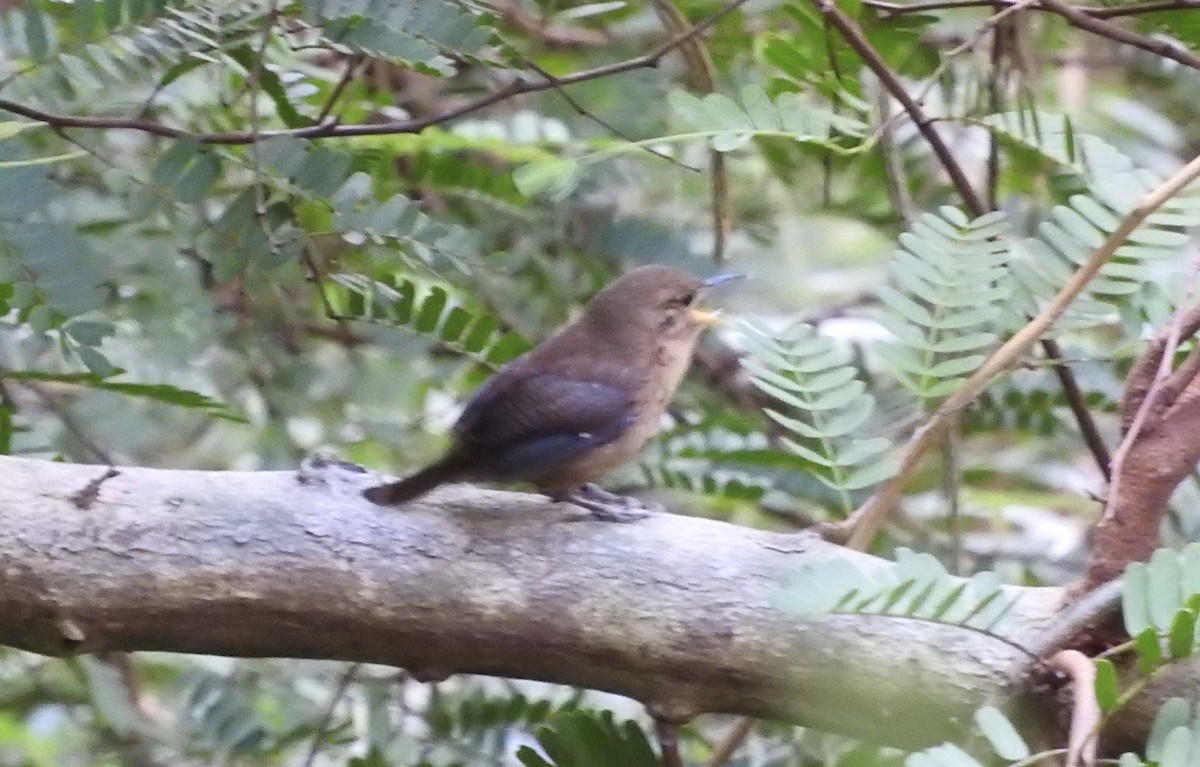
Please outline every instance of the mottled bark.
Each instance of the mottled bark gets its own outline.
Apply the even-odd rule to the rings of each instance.
[[[794,617],[775,606],[780,591],[802,565],[842,556],[870,569],[884,563],[806,536],[763,532],[709,520],[662,514],[634,524],[599,523],[533,496],[455,486],[404,509],[379,509],[359,498],[359,489],[378,478],[334,467],[304,475],[287,472],[203,472],[121,468],[111,477],[104,468],[0,457],[0,616],[0,643],[52,655],[115,650],[155,650],[226,655],[330,658],[398,665],[426,677],[466,672],[535,679],[607,690],[640,699],[665,718],[684,719],[702,712],[729,712],[785,720],[901,746],[923,746],[955,734],[981,702],[1016,703],[1035,718],[1054,720],[1048,700],[1025,694],[1030,658],[1007,643],[969,631],[910,620],[857,616]],[[1053,623],[1061,595],[1057,589],[1022,589],[1007,638],[1029,645]],[[1185,683],[1198,677],[1195,667],[1179,667]]]
[[[1175,488],[1194,471],[1200,459],[1200,349],[1195,347],[1176,368],[1171,363],[1178,343],[1193,337],[1200,329],[1200,307],[1177,318],[1154,339],[1129,373],[1121,406],[1123,442],[1114,455],[1113,476],[1103,517],[1096,527],[1088,572],[1081,590],[1090,590],[1120,575],[1131,562],[1147,560],[1160,543],[1160,527]]]

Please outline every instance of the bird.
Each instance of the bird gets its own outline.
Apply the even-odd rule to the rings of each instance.
[[[602,521],[631,522],[649,515],[653,507],[601,489],[594,481],[631,459],[658,430],[663,415],[688,367],[703,330],[720,319],[720,314],[696,305],[705,290],[742,276],[728,273],[703,280],[678,268],[648,264],[629,271],[596,294],[577,319],[501,369],[474,392],[451,430],[452,444],[440,459],[406,478],[366,489],[363,496],[377,505],[394,506],[411,501],[444,483],[475,480],[529,483],[552,500],[573,503]]]

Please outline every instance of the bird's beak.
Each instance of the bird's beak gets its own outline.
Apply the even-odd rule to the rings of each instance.
[[[690,310],[693,321],[702,326],[710,326],[724,322],[722,314],[718,311],[712,311],[694,307]],[[713,276],[703,281],[702,285],[706,289],[713,288],[734,280],[744,278],[745,274],[731,273]]]
[[[690,311],[691,318],[697,323],[703,326],[709,326],[723,322],[723,317],[720,312],[707,310],[693,307]]]
[[[728,274],[722,274],[711,277],[705,280],[702,285],[706,288],[712,288],[734,280],[745,278],[746,275],[738,273],[730,273]]]

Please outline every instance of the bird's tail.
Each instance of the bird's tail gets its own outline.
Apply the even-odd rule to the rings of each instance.
[[[392,506],[410,501],[426,493],[441,484],[463,478],[465,471],[462,458],[452,453],[406,478],[398,481],[368,488],[363,493],[364,497],[377,505]]]

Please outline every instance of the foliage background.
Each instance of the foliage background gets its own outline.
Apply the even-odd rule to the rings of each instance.
[[[703,274],[731,268],[750,278],[712,300],[752,325],[733,324],[711,338],[677,401],[669,431],[612,484],[666,498],[679,509],[777,529],[845,515],[888,470],[893,450],[984,355],[1037,308],[1138,195],[1197,151],[1197,11],[1186,1],[1086,9],[1152,50],[1081,31],[1049,3],[837,3],[902,88],[917,96],[983,207],[975,208],[827,9],[808,2],[471,2],[357,0],[187,3],[146,0],[9,3],[0,23],[0,367],[0,446],[5,452],[91,462],[189,468],[289,468],[318,449],[397,474],[437,455],[458,402],[492,370],[542,337],[613,276],[641,262],[672,263]],[[388,668],[153,655],[51,660],[6,650],[0,658],[0,764],[514,764],[545,722],[539,749],[559,766],[650,759],[651,723],[633,702],[491,678],[424,684]],[[941,454],[923,463],[882,543],[933,553],[953,573],[995,570],[1009,582],[1062,583],[1079,574],[1104,479],[1041,352],[990,388],[965,414]],[[1121,379],[1144,340],[1187,296],[1196,269],[1188,231],[1198,208],[1183,197],[1054,332],[1101,438],[1115,445]],[[903,755],[781,725],[759,724],[728,765],[895,762]],[[681,731],[686,762],[707,760],[731,723],[712,716]],[[1195,484],[1178,489],[1170,535],[1190,541],[1200,526]],[[623,729],[595,712],[607,710],[646,729]]]

